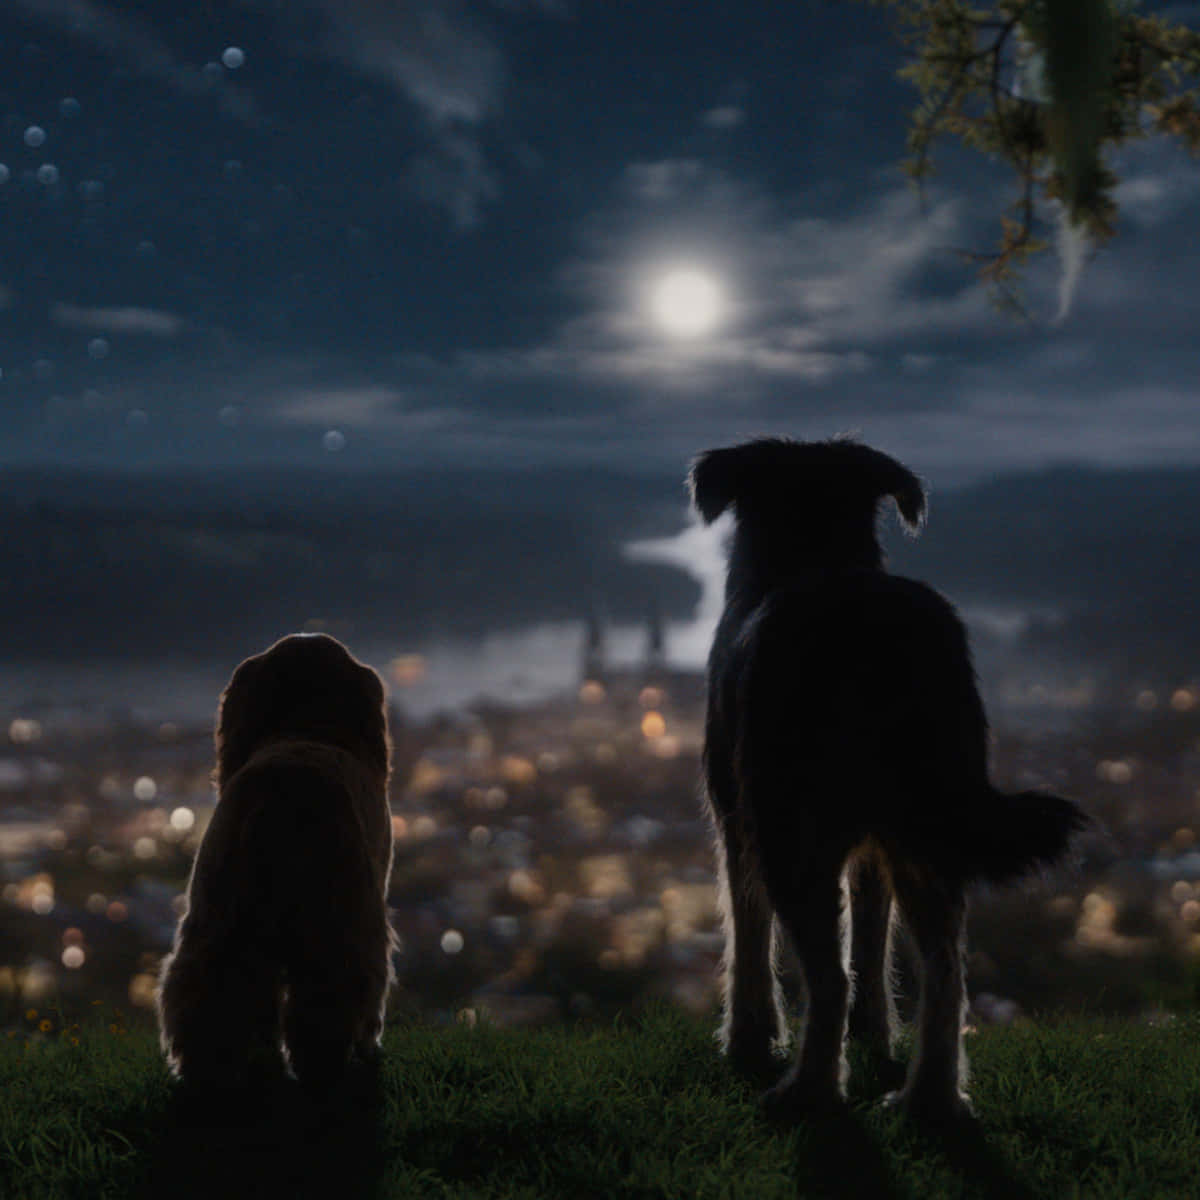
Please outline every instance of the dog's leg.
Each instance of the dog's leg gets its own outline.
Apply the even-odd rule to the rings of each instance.
[[[379,1061],[388,992],[394,979],[391,963],[394,936],[385,924],[382,935],[373,939],[364,949],[362,960],[363,979],[359,1025],[354,1042],[354,1052],[357,1059],[367,1064]]]
[[[369,1064],[376,1061],[390,974],[388,956],[390,945],[387,928],[376,894],[373,909],[355,918],[355,929],[322,928],[315,915],[308,925],[312,940],[289,956],[287,993],[283,1021],[285,1046],[292,1070],[303,1085],[316,1092],[327,1090],[339,1082],[353,1055]]]
[[[724,932],[723,979],[723,1019],[719,1037],[721,1047],[741,1073],[756,1077],[779,1071],[775,1051],[786,1048],[788,1037],[786,1010],[776,971],[777,934],[771,907],[735,816],[717,824],[718,897]]]
[[[903,1072],[891,1057],[896,1026],[892,973],[893,912],[891,885],[876,854],[872,853],[860,860],[853,869],[851,876],[851,958],[853,990],[849,1019],[849,1035],[863,1045],[887,1087],[899,1086]]]
[[[237,1089],[281,1071],[279,1018],[280,1014],[280,973],[278,965],[244,949],[224,948],[217,953],[185,936],[165,963],[158,1000],[162,1044],[174,1072],[190,1085],[208,1089]]]
[[[840,871],[831,872],[826,863],[823,870],[805,873],[800,864],[787,864],[785,875],[777,862],[767,878],[777,883],[772,893],[780,922],[791,937],[801,962],[808,998],[803,1038],[797,1057],[782,1080],[765,1097],[769,1112],[783,1117],[836,1108],[842,1102],[847,1071],[845,1044],[849,990],[847,946],[841,930],[846,898]]]
[[[762,1081],[778,1074],[779,1065],[773,1054],[786,1048],[789,1037],[786,1010],[776,971],[777,933],[771,905],[763,886],[761,870],[747,824],[748,814],[741,811],[738,779],[710,710],[704,760],[708,808],[715,835],[719,906],[724,936],[722,980],[723,1018],[719,1033],[719,1044],[739,1072]]]
[[[314,1092],[328,1091],[341,1079],[349,1061],[360,1019],[360,1009],[348,987],[344,972],[333,972],[334,963],[307,962],[301,966],[289,964],[288,983],[283,1022],[288,1061],[296,1077],[304,1087]]]
[[[385,977],[378,982],[374,981],[369,993],[364,1002],[363,1014],[360,1019],[353,1047],[355,1057],[363,1062],[371,1063],[377,1061],[380,1056],[388,984]]]
[[[920,957],[921,987],[916,1044],[905,1087],[888,1099],[905,1104],[916,1116],[944,1123],[970,1118],[971,1112],[966,1092],[967,1068],[962,1032],[966,1001],[964,958],[966,902],[962,885],[943,885],[921,872],[909,869],[896,872],[895,885],[900,906],[914,939]]]

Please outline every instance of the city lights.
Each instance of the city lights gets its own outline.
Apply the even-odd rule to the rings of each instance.
[[[404,987],[419,995],[430,961],[450,964],[463,989],[456,1003],[499,1020],[553,1019],[562,1007],[549,997],[522,993],[557,954],[604,971],[615,996],[648,980],[676,1002],[702,1011],[715,1003],[722,939],[708,840],[696,793],[704,715],[700,678],[655,679],[635,670],[585,677],[576,692],[526,707],[404,729],[396,750],[406,766],[395,782],[390,819],[397,864],[390,903],[399,947],[394,964]],[[0,902],[42,931],[36,962],[0,961],[0,974],[21,998],[93,988],[136,1011],[151,1012],[159,963],[186,908],[184,887],[197,836],[212,814],[210,741],[183,723],[151,721],[123,760],[100,738],[89,776],[43,773],[42,792],[53,799],[39,821],[0,828]],[[1074,953],[1119,962],[1160,952],[1200,957],[1200,782],[1186,765],[1164,773],[1151,746],[1124,732],[1087,743],[1016,741],[1001,751],[1001,773],[1112,806],[1104,811],[1155,825],[1144,875],[1090,875],[1047,899],[1030,898],[1060,939],[1065,928]],[[1120,699],[1127,719],[1174,724],[1187,754],[1200,735],[1180,726],[1196,718],[1181,695],[1191,683],[1154,687],[1155,708],[1132,705],[1140,691],[1126,689]],[[8,715],[10,753],[55,760],[59,743],[34,717]],[[972,1022],[1005,1021],[1021,1007],[1003,993],[1003,982],[989,980],[989,997]],[[146,947],[136,964],[115,980],[110,939]],[[1068,692],[1047,686],[1039,703],[1056,704]],[[515,988],[521,999],[497,1000],[491,987]],[[1061,763],[1071,770],[1066,778],[1047,774]],[[583,1009],[597,1001],[580,991]]]

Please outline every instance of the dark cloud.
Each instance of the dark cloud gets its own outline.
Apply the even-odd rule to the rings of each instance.
[[[186,61],[150,25],[100,0],[12,0],[15,12],[38,24],[93,45],[105,54],[127,64],[139,73],[189,97],[212,97],[225,114],[253,128],[262,128],[265,119],[254,98],[220,71],[204,71],[202,63]]]
[[[883,27],[839,9],[778,14],[698,3],[685,25],[662,8],[452,0],[307,0],[285,9],[256,0],[220,7],[219,32],[92,0],[18,0],[17,17],[0,17],[0,57],[20,103],[5,114],[2,191],[13,217],[0,233],[5,321],[0,327],[0,455],[6,461],[325,462],[337,432],[340,463],[600,461],[676,465],[701,446],[774,429],[812,437],[853,428],[948,479],[1072,458],[1115,465],[1200,460],[1193,378],[1200,250],[1192,236],[1200,169],[1158,142],[1123,156],[1119,239],[1087,256],[1069,317],[1054,325],[1062,269],[1052,253],[1034,265],[1025,284],[1031,323],[999,315],[960,249],[988,247],[1011,182],[983,164],[954,161],[922,200],[899,177],[907,96],[890,78],[899,58]],[[673,340],[651,319],[649,297],[664,271],[682,263],[708,272],[724,291],[724,320],[710,336]],[[245,44],[245,66],[205,71],[226,44]],[[49,131],[44,148],[21,140],[34,119]],[[29,28],[43,37],[36,64],[22,49]],[[58,105],[69,88],[80,110],[68,120]]]

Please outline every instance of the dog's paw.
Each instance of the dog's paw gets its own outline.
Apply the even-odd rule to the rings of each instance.
[[[842,1114],[847,1108],[847,1103],[838,1086],[828,1082],[821,1082],[801,1076],[793,1076],[782,1081],[763,1095],[761,1101],[762,1110],[770,1121],[782,1124],[794,1124],[804,1120],[828,1118]]]
[[[731,1041],[725,1051],[728,1061],[738,1075],[751,1082],[764,1086],[777,1080],[785,1067],[785,1061],[775,1053],[769,1041],[760,1039]]]
[[[902,1111],[915,1123],[927,1129],[946,1132],[963,1131],[973,1128],[977,1121],[968,1097],[956,1089],[952,1090],[908,1087],[888,1094],[881,1102],[885,1108]]]
[[[382,1048],[380,1042],[374,1039],[365,1039],[356,1043],[353,1053],[353,1060],[361,1064],[376,1066],[382,1062]]]

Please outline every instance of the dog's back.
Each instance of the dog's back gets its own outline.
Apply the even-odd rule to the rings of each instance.
[[[715,736],[727,739],[726,751],[748,796],[772,797],[772,828],[785,840],[818,837],[837,843],[859,844],[870,838],[940,875],[1002,879],[1057,855],[1074,825],[1073,808],[1048,797],[999,795],[988,779],[987,721],[974,678],[965,629],[952,606],[935,591],[918,582],[872,570],[822,570],[771,592],[716,643],[710,670],[718,719],[711,723]],[[1025,823],[1009,809],[1017,807],[1033,819]],[[1038,834],[1046,820],[1058,828]]]
[[[196,933],[243,944],[247,950],[286,969],[304,958],[308,947],[340,941],[349,934],[375,940],[386,934],[380,902],[387,882],[391,841],[378,781],[356,757],[338,747],[316,742],[284,741],[266,745],[227,780],[198,856],[191,901],[206,925]],[[361,929],[363,915],[378,918],[379,929]],[[346,912],[356,913],[357,926],[346,919]]]
[[[815,571],[806,579],[772,591],[747,615],[727,644],[714,651],[713,685],[723,718],[720,724],[742,776],[763,763],[803,775],[805,792],[794,797],[797,806],[828,805],[871,832],[921,819],[944,800],[960,803],[982,797],[987,787],[982,711],[969,667],[964,630],[950,606],[936,592],[918,583],[871,570]],[[978,794],[961,795],[967,780]]]
[[[692,474],[695,502],[709,520],[731,504],[738,515],[724,609],[710,658],[706,760],[716,801],[769,807],[769,812],[743,814],[782,843],[818,839],[850,849],[868,837],[943,878],[1004,880],[1059,858],[1085,820],[1073,803],[1040,793],[999,794],[988,779],[988,730],[964,627],[952,605],[930,586],[885,572],[875,530],[875,510],[882,495],[894,495],[907,525],[915,530],[925,515],[921,483],[896,461],[855,442],[799,443],[768,439],[701,456]]]

